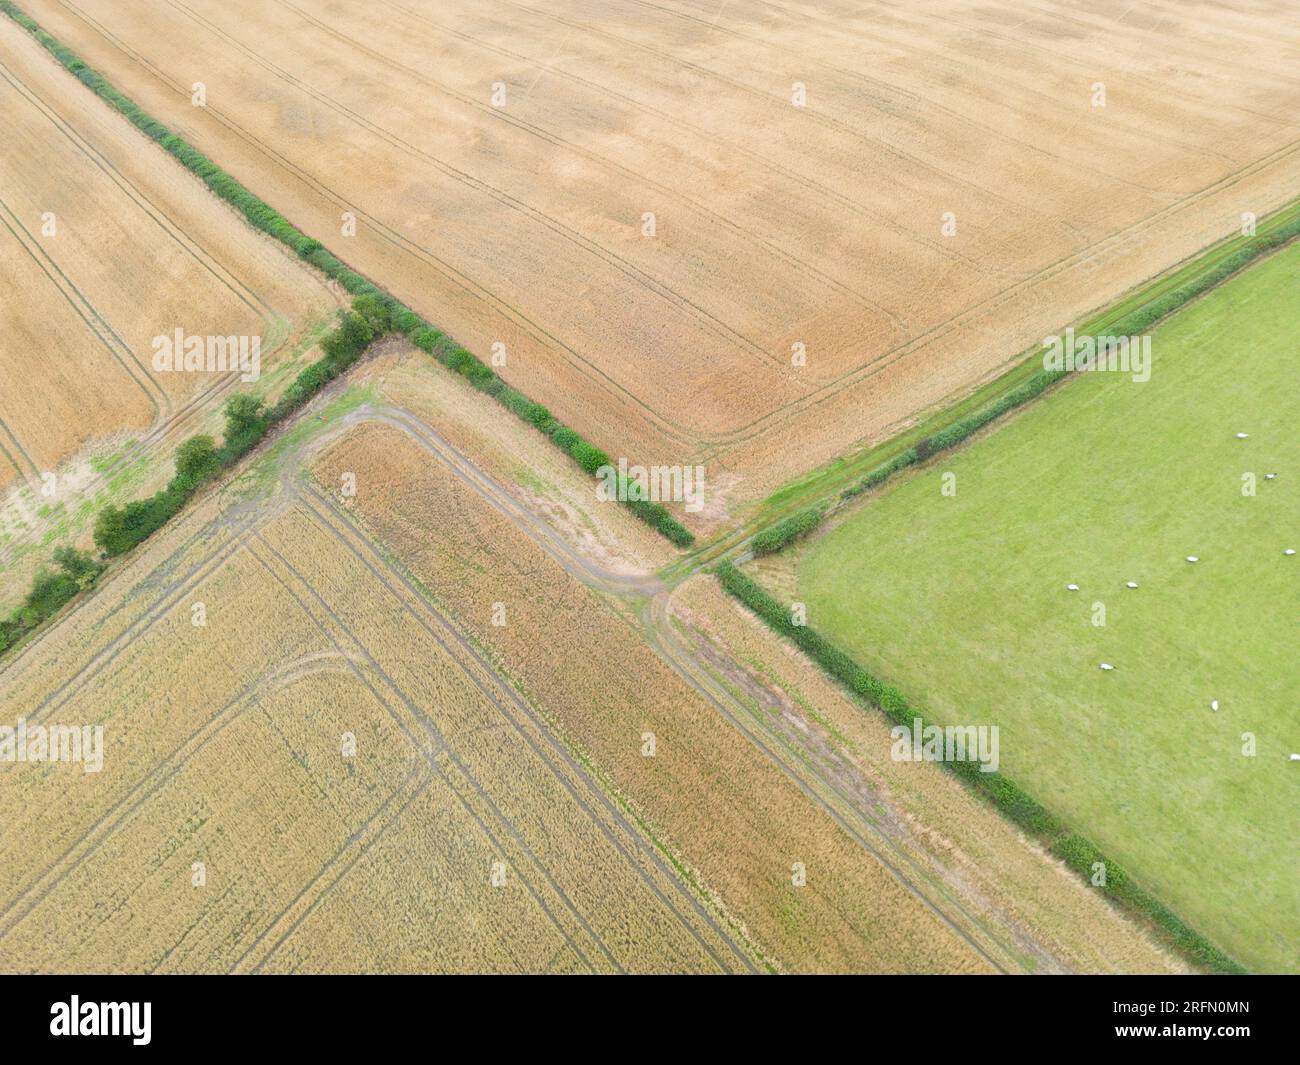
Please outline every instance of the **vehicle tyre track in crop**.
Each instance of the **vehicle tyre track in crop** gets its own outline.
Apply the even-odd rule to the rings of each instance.
[[[544,227],[563,240],[605,263],[640,288],[652,293],[686,317],[695,320],[699,327],[757,359],[784,368],[786,359],[766,349],[700,305],[609,248],[573,229],[557,217],[546,213],[507,191],[469,173],[411,142],[294,75],[257,52],[179,0],[165,0],[169,5],[185,13],[195,22],[277,78],[406,154],[430,164],[440,173],[457,183]]]
[[[254,697],[257,680],[249,682],[214,714],[201,723],[167,756],[156,764],[134,787],[100,815],[48,866],[14,896],[0,913],[0,940],[11,933],[62,881],[77,865],[89,858],[166,783],[172,779],[181,766],[217,736],[231,722],[242,715],[247,701]],[[39,893],[24,907],[23,902],[39,889]],[[57,874],[51,882],[40,888],[51,874]],[[111,817],[111,823],[101,830]]]
[[[760,249],[859,305],[889,320],[896,333],[906,329],[898,315],[819,268],[706,205],[654,180],[650,175],[622,165],[614,160],[566,139],[554,132],[501,109],[490,107],[417,69],[402,63],[384,53],[368,47],[359,39],[324,23],[288,0],[277,1],[308,22],[366,55],[395,69],[495,121],[503,121],[547,143],[578,155],[678,202],[701,217]],[[388,3],[393,9],[488,50],[511,56],[506,50],[486,46],[464,33],[448,30],[397,5]],[[654,109],[638,105],[629,98],[621,98],[645,112],[673,121]],[[704,134],[685,123],[675,123],[699,136]],[[592,87],[591,83],[575,78],[579,82]]]
[[[916,878],[923,877],[928,885],[931,879],[875,826],[862,819],[856,827],[824,793],[825,789],[835,793],[835,784],[814,775],[815,784],[804,777],[812,771],[797,759],[784,757],[747,722],[749,715],[743,706],[726,706],[696,674],[704,668],[693,653],[677,644],[666,610],[670,591],[652,576],[633,577],[606,572],[586,558],[575,564],[576,551],[566,543],[558,547],[559,535],[537,517],[525,513],[507,490],[458,451],[454,458],[438,444],[437,434],[430,428],[417,429],[415,417],[396,408],[366,406],[350,412],[329,435],[333,436],[359,423],[379,421],[412,433],[461,480],[497,504],[497,508],[572,576],[597,591],[618,596],[631,595],[651,597],[643,614],[648,629],[655,634],[654,648],[669,665],[735,727],[793,783],[836,822],[853,841],[865,849],[902,886],[997,971],[1007,972],[1007,965],[997,960],[958,922],[971,919],[952,899],[942,898],[943,904],[959,911],[956,919],[924,891]],[[324,496],[310,489],[319,501],[328,506]],[[892,862],[885,852],[892,851],[898,856]],[[909,873],[901,866],[910,864],[915,872]]]
[[[507,848],[473,807],[440,760],[450,763],[483,803],[504,834],[508,835],[558,899],[615,970],[621,972],[622,968],[539,859],[534,854],[515,826],[506,819],[490,795],[460,761],[433,720],[418,707],[377,662],[363,643],[310,583],[258,532],[253,537],[314,599],[322,612],[344,636],[354,644],[371,668],[404,705],[413,719],[434,742],[433,750],[417,742],[405,722],[391,704],[358,669],[359,677],[437,773],[441,774],[463,809],[476,823],[498,853],[507,854]],[[582,961],[595,973],[595,966],[523,871],[524,863],[515,861],[513,865],[535,902]],[[250,545],[250,552],[295,601],[303,612],[339,652],[344,653],[335,637],[282,576]]]
[[[368,533],[352,518],[332,505],[329,499],[308,482],[302,502],[318,524],[328,530],[400,602],[406,611],[464,672],[492,703],[609,843],[617,849],[632,870],[724,972],[730,969],[660,888],[610,828],[608,821],[614,822],[694,910],[733,951],[738,959],[751,973],[758,970],[709,911],[672,870],[662,856],[555,734],[553,727],[519,692],[408,576],[376,549]],[[369,559],[320,512],[324,510],[366,548]],[[557,760],[581,783],[587,795],[580,794],[571,780],[556,767]],[[526,718],[548,748],[548,754],[519,719]],[[593,799],[603,807],[606,818],[598,817],[591,804]],[[470,658],[479,670],[467,667],[462,656]],[[429,623],[430,617],[443,632],[436,631]],[[492,683],[480,679],[478,671]],[[408,594],[401,594],[394,582]],[[505,703],[513,704],[515,713]]]
[[[365,821],[343,841],[336,851],[316,872],[294,897],[257,935],[252,942],[228,970],[228,974],[238,973],[255,950],[351,851],[346,863],[328,883],[315,893],[306,909],[293,920],[285,931],[251,969],[254,974],[260,972],[272,957],[367,852],[399,820],[411,803],[423,795],[435,778],[435,774],[420,773],[421,762],[411,769],[401,783]],[[408,791],[397,809],[390,811],[394,801]],[[167,960],[165,955],[155,969]]]
[[[237,527],[230,540],[215,552],[192,566],[185,575],[177,579],[161,594],[161,598],[98,651],[71,676],[41,700],[26,716],[33,723],[38,723],[112,663],[120,652],[124,641],[147,632],[155,621],[187,594],[215,573],[244,546],[237,537],[252,524],[253,516],[249,515]]]

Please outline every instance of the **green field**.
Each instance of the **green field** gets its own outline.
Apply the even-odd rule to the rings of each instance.
[[[796,578],[810,623],[942,723],[1000,725],[1002,771],[1085,835],[1209,939],[1256,971],[1300,971],[1300,764],[1287,761],[1300,747],[1300,557],[1282,553],[1300,542],[1300,245],[1293,245],[1226,283],[1154,330],[1152,379],[1142,384],[1119,372],[1082,374],[972,444],[901,477],[803,547]],[[1242,474],[1258,477],[1257,496],[1244,497]],[[956,474],[956,495],[942,495],[943,474]],[[1242,733],[1254,733],[1257,755],[1244,756]],[[1095,603],[1105,604],[1105,627],[1092,624]]]

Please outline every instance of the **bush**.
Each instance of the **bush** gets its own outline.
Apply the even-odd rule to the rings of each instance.
[[[175,470],[177,481],[189,490],[220,470],[221,462],[212,437],[205,435],[198,435],[185,440],[177,450],[175,458]]]
[[[352,306],[353,310],[368,326],[375,337],[389,331],[392,325],[392,302],[389,298],[377,295],[367,294],[355,297]]]
[[[819,524],[823,516],[823,512],[820,508],[814,507],[799,512],[764,530],[753,537],[751,547],[756,555],[770,554],[781,550],[791,542],[806,535]]]
[[[237,393],[228,399],[224,409],[226,422],[226,427],[223,444],[220,455],[223,465],[229,465],[250,451],[262,438],[269,427],[270,420],[259,399],[247,393]]]
[[[34,578],[32,586],[24,600],[21,609],[25,620],[30,619],[29,626],[33,627],[56,612],[79,592],[80,588],[75,579],[65,572],[42,570]]]
[[[148,498],[127,503],[125,507],[109,506],[98,515],[94,531],[94,538],[106,557],[112,557],[125,553],[145,540],[177,513],[190,494],[173,482],[169,487]]]
[[[53,553],[53,561],[83,590],[92,586],[104,568],[102,564],[95,561],[87,554],[80,552],[70,545],[63,545]]]
[[[583,470],[590,474],[594,475],[601,467],[611,465],[611,460],[606,453],[579,437],[568,452]]]

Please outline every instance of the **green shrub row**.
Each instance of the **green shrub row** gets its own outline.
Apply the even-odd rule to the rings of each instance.
[[[999,772],[986,773],[976,761],[943,761],[942,765],[1027,833],[1047,844],[1068,866],[1092,882],[1094,863],[1105,863],[1105,884],[1099,888],[1119,903],[1148,918],[1195,962],[1215,972],[1241,974],[1246,970],[1188,926],[1181,919],[1138,886],[1119,865],[1105,858],[1087,839],[1067,828],[1049,811]],[[808,625],[795,623],[788,608],[725,559],[715,569],[724,590],[751,610],[773,630],[796,645],[845,688],[880,709],[892,723],[910,727],[919,715],[897,688],[882,681],[863,669],[854,659]]]
[[[1037,397],[1049,387],[1068,375],[1068,371],[1040,370],[1026,381],[990,404],[930,436],[921,438],[911,447],[870,472],[842,493],[842,498],[849,499],[877,487],[898,471],[923,461],[932,455],[956,446],[999,417]],[[1252,238],[1240,248],[1200,274],[1125,315],[1105,328],[1108,335],[1140,335],[1193,299],[1212,289],[1262,255],[1275,250],[1300,235],[1299,217],[1268,233]]]
[[[10,647],[24,635],[39,626],[83,590],[92,586],[104,568],[103,564],[69,546],[62,546],[54,552],[53,560],[57,568],[53,570],[43,569],[34,578],[32,586],[21,605],[5,619],[0,619],[0,653]]]
[[[1068,371],[1040,370],[1030,378],[989,405],[964,417],[936,433],[920,439],[912,446],[880,466],[873,469],[856,483],[842,493],[842,498],[848,499],[877,487],[898,471],[921,462],[933,454],[952,448],[1007,412],[1026,403],[1066,376]]]
[[[558,447],[572,458],[584,471],[593,476],[603,467],[612,464],[609,455],[557,420],[545,406],[532,400],[507,384],[475,356],[439,330],[422,322],[408,334],[413,343],[454,371],[467,378],[473,386],[493,397],[504,407],[548,437]],[[690,547],[694,542],[694,535],[679,522],[660,503],[634,498],[631,494],[620,493],[619,499],[634,515],[658,531],[678,547]]]
[[[129,551],[158,530],[179,511],[203,483],[244,456],[264,438],[267,432],[355,363],[375,335],[371,322],[355,309],[339,314],[339,324],[321,340],[322,357],[304,369],[285,391],[279,402],[269,410],[251,393],[237,393],[228,399],[224,409],[226,426],[222,446],[218,449],[210,437],[198,435],[183,442],[176,453],[174,477],[165,488],[145,499],[132,501],[123,506],[108,506],[97,515],[93,537],[105,557],[115,557]]]
[[[816,506],[801,511],[765,529],[753,537],[750,547],[757,556],[778,552],[791,542],[806,535],[819,524],[823,516],[823,511]]]
[[[357,311],[368,309],[364,299],[357,299],[352,312],[340,312],[338,326],[321,341],[322,357],[302,371],[275,406],[267,410],[253,394],[232,394],[225,406],[225,437],[219,448],[210,436],[198,435],[185,440],[176,450],[174,475],[165,488],[146,498],[104,508],[97,516],[92,536],[106,559],[128,552],[159,529],[179,511],[203,483],[231,465],[253,448],[277,422],[281,421],[357,360],[375,334],[371,319]],[[40,570],[23,604],[0,624],[0,654],[56,612],[77,595],[93,586],[105,566],[65,545],[54,552],[57,571]]]
[[[624,505],[638,518],[655,529],[677,547],[687,548],[693,545],[695,538],[693,534],[676,520],[668,510],[658,502],[632,498],[624,498]]]
[[[45,31],[9,0],[0,0],[0,10],[20,24],[69,71],[204,182],[210,190],[240,211],[251,225],[280,241],[356,297],[365,297],[386,308],[389,328],[402,333],[482,391],[499,398],[508,388],[494,371],[405,306],[344,263],[313,238],[309,237],[198,150],[120,93],[106,79]],[[593,458],[604,453],[556,421],[545,409],[524,399],[524,403],[545,412],[542,425],[504,400],[505,405],[539,428],[591,474],[605,461],[593,463]],[[694,536],[659,504],[628,500],[627,504],[633,513],[681,548],[694,544]],[[299,406],[310,393],[300,390],[296,395]]]
[[[1209,943],[1172,911],[1145,891],[1116,863],[1105,858],[1088,839],[1076,833],[1067,833],[1053,842],[1051,851],[1081,876],[1091,879],[1096,863],[1105,864],[1104,892],[1122,904],[1149,917],[1194,961],[1212,971],[1243,975],[1246,970]]]

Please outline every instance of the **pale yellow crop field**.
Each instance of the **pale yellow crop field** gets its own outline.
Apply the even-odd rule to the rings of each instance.
[[[0,967],[7,971],[728,971],[752,968],[748,950],[683,882],[644,836],[467,651],[432,629],[393,623],[403,603],[384,583],[373,580],[346,532],[308,507],[211,499],[150,543],[87,602],[15,657],[0,671],[6,722],[103,726],[103,769],[87,774],[77,763],[0,765]],[[206,625],[192,624],[200,604]]]
[[[358,540],[374,539],[371,556],[385,583],[407,598],[407,619],[388,623],[422,625],[429,606],[456,619],[463,632],[523,692],[585,763],[589,762],[720,908],[754,940],[773,967],[793,971],[988,971],[991,965],[866,849],[861,847],[648,646],[633,620],[581,580],[582,563],[561,562],[524,533],[516,521],[469,488],[421,444],[420,430],[367,421],[326,449],[314,468],[316,484],[304,497],[319,515],[347,527]],[[346,503],[336,495],[350,473],[357,493]],[[796,865],[806,873],[806,883],[795,884]],[[430,532],[455,529],[455,537]]]
[[[152,113],[173,126],[278,209],[485,359],[498,341],[509,353],[503,375],[605,449],[646,463],[704,462],[738,505],[982,382],[1047,335],[1300,193],[1300,88],[1293,71],[1300,30],[1289,3],[1101,4],[971,0],[803,5],[765,0],[563,0],[557,3],[382,0],[367,4],[304,0],[30,0],[30,13]],[[192,106],[193,83],[206,86],[206,107]]]
[[[5,294],[0,303],[0,488],[20,483],[37,486],[88,449],[120,448],[132,439],[135,452],[170,445],[201,428],[239,377],[236,372],[161,372],[153,366],[155,336],[259,337],[263,373],[290,354],[307,329],[328,315],[339,302],[319,276],[259,233],[54,61],[30,36],[8,18],[0,18],[0,111],[5,117],[6,150],[0,154],[0,264]],[[69,502],[69,486],[85,482],[71,476],[40,503]]]

